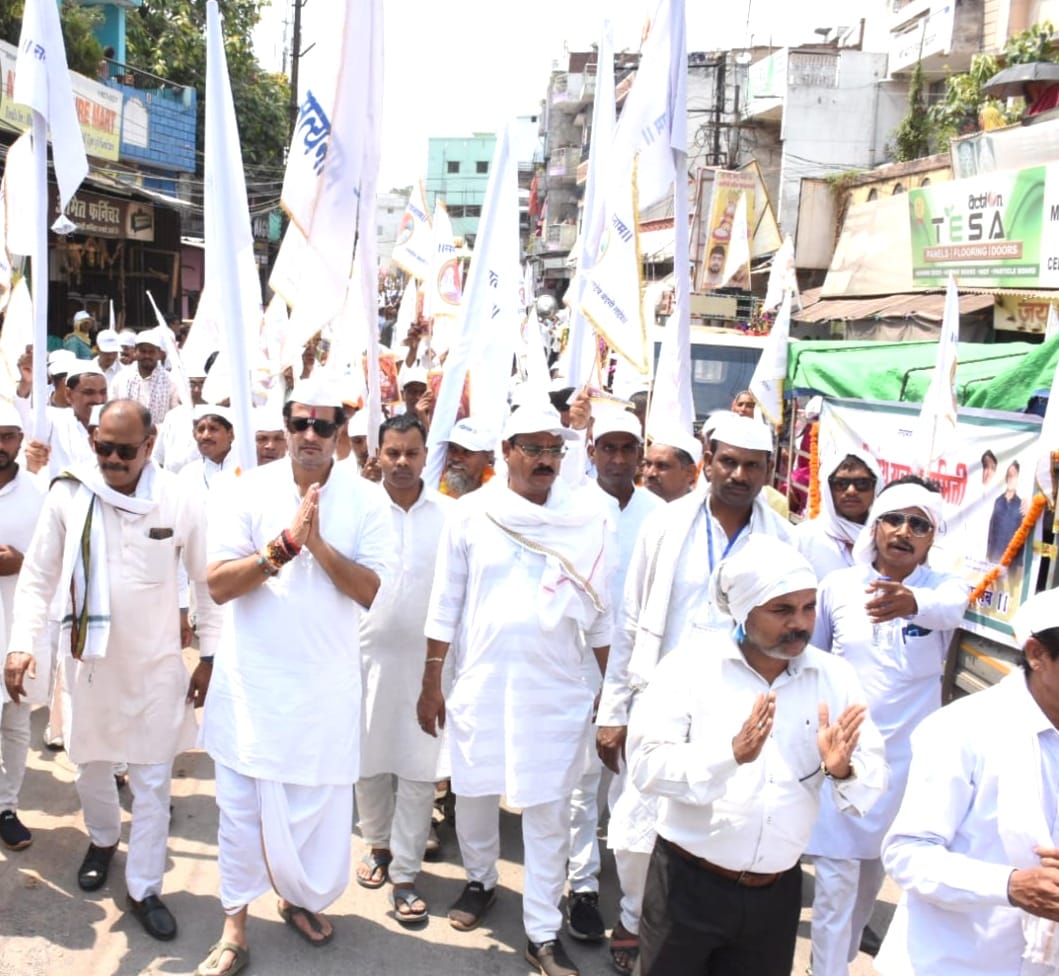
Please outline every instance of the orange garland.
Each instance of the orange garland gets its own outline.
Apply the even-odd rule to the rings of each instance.
[[[810,453],[809,462],[810,476],[808,497],[809,511],[808,519],[814,519],[820,514],[821,506],[820,481],[819,434],[819,421],[812,423],[810,435]]]
[[[1046,496],[1038,492],[1032,500],[1018,529],[1009,542],[998,565],[989,570],[969,596],[969,604],[975,604],[998,579],[1004,569],[1008,568],[1027,541],[1032,530],[1048,503]]]
[[[483,486],[495,476],[495,468],[491,465],[487,465],[483,472],[481,483],[479,487]],[[448,486],[447,481],[443,474],[439,487],[440,494],[447,496],[451,496],[451,491]]]

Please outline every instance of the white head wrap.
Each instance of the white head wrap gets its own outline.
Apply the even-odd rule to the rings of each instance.
[[[769,426],[759,420],[734,414],[719,418],[711,433],[711,440],[741,449],[763,451],[771,455],[774,448],[772,435]]]
[[[1029,637],[1052,628],[1059,627],[1059,587],[1037,593],[1024,602],[1015,613],[1012,622],[1015,638],[1020,648],[1024,647]]]
[[[718,608],[742,626],[752,610],[779,596],[801,590],[816,589],[817,583],[816,575],[806,558],[789,544],[763,534],[752,534],[738,551],[721,562],[716,572],[712,586],[714,601]]]
[[[855,544],[863,526],[839,515],[835,508],[834,501],[827,481],[848,456],[856,457],[875,477],[875,492],[882,490],[884,480],[881,470],[875,458],[866,450],[858,448],[839,450],[820,465],[821,479],[825,482],[819,486],[823,515],[829,522],[828,529],[829,534],[851,545]]]
[[[942,519],[943,509],[943,496],[939,493],[930,491],[919,485],[908,483],[888,488],[877,495],[864,525],[860,530],[853,548],[853,558],[856,563],[869,564],[873,562],[876,554],[874,541],[875,537],[875,523],[883,515],[909,508],[918,508],[931,521],[936,531]]]

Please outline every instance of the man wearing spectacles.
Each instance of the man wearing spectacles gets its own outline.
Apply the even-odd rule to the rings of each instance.
[[[792,531],[797,549],[807,558],[821,581],[833,570],[853,566],[853,546],[866,520],[877,490],[883,481],[881,471],[874,457],[866,450],[855,448],[842,455],[830,458],[821,464],[821,474],[826,473],[827,486],[821,485],[822,510],[816,518],[802,522]]]
[[[815,976],[844,976],[860,948],[876,951],[879,940],[866,928],[885,875],[880,857],[882,841],[899,807],[909,772],[911,731],[941,705],[941,678],[949,645],[967,607],[968,585],[959,577],[929,569],[926,561],[942,517],[943,499],[936,485],[911,475],[887,485],[876,498],[853,548],[854,566],[831,573],[821,584],[813,645],[844,657],[856,670],[866,692],[869,710],[885,741],[891,776],[890,790],[867,815],[856,820],[842,816],[826,796],[807,853],[815,856],[815,891],[812,919],[813,969]]]
[[[360,761],[361,666],[358,633],[361,616],[394,568],[396,543],[383,496],[349,463],[334,460],[339,425],[344,422],[343,391],[319,369],[298,383],[283,410],[289,456],[249,471],[210,494],[208,578],[212,599],[227,606],[203,719],[203,744],[215,763],[221,905],[225,916],[221,937],[199,969],[221,973],[246,964],[248,905],[270,889],[279,894],[278,913],[297,935],[316,948],[330,942],[335,930],[321,912],[345,891],[349,878],[353,792]]]
[[[177,754],[194,746],[197,731],[190,699],[193,689],[204,682],[208,665],[200,664],[189,683],[183,660],[180,633],[178,573],[181,559],[192,582],[204,592],[206,559],[206,528],[201,508],[180,489],[174,477],[155,466],[150,457],[156,435],[148,409],[132,400],[115,400],[105,405],[92,440],[98,466],[78,468],[52,485],[24,561],[15,597],[14,620],[4,682],[14,702],[31,692],[38,671],[32,652],[46,627],[52,598],[59,592],[65,599],[60,645],[67,753],[77,766],[76,783],[91,844],[77,873],[78,885],[87,892],[103,888],[119,838],[122,818],[112,766],[125,761],[134,801],[125,872],[130,911],[153,938],[167,941],[177,936],[177,923],[159,897],[165,872],[172,762]],[[205,641],[199,650],[207,658],[211,652]]]
[[[506,483],[497,478],[454,505],[441,538],[426,623],[427,653],[417,713],[423,731],[434,736],[444,725],[450,736],[453,792],[456,797],[456,830],[469,883],[449,912],[450,924],[462,932],[476,927],[495,900],[499,846],[498,806],[501,794],[522,811],[525,874],[523,920],[528,939],[525,957],[546,976],[577,974],[558,937],[563,920],[559,905],[566,879],[571,794],[583,770],[595,690],[581,675],[587,649],[591,647],[600,673],[605,667],[610,639],[608,587],[613,550],[607,500],[594,484],[571,490],[558,476],[565,443],[580,436],[562,425],[558,411],[544,403],[520,406],[507,421],[502,448],[508,471]],[[454,656],[453,685],[445,697],[440,674],[451,644]]]

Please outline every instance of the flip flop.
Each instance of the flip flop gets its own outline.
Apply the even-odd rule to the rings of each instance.
[[[392,895],[395,919],[402,925],[414,925],[427,919],[429,915],[425,900],[418,894],[414,888],[398,888],[394,887]],[[413,906],[418,900],[424,907],[420,910],[414,910]],[[407,911],[401,912],[402,904],[406,907]]]
[[[206,958],[195,970],[195,976],[234,976],[245,968],[249,959],[249,950],[227,941],[219,941],[211,947]],[[225,951],[231,952],[234,958],[227,968],[223,970],[218,970],[220,959]]]
[[[364,878],[357,872],[356,881],[362,887],[373,890],[383,887],[389,881],[388,868],[393,859],[392,854],[388,852],[380,853],[369,850],[360,862],[371,870],[368,878]],[[376,874],[381,870],[381,875],[376,879]]]
[[[314,947],[318,948],[330,942],[334,935],[333,926],[330,933],[323,935],[324,929],[317,915],[300,906],[289,905],[285,908],[277,904],[278,913],[288,926],[292,927],[299,936]],[[295,919],[300,917],[304,918],[310,930],[314,933],[324,937],[316,939],[296,924]]]
[[[630,976],[635,969],[640,947],[639,937],[628,932],[619,922],[614,926],[608,945],[608,949],[611,956],[611,964],[613,969],[622,976]],[[624,961],[628,965],[621,965]]]

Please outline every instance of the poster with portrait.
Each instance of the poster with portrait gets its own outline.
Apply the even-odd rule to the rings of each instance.
[[[393,353],[384,353],[380,351],[378,363],[381,405],[385,406],[397,404],[401,401],[400,388],[398,380],[398,369],[396,359]],[[370,388],[368,384],[368,363],[366,354],[362,359],[366,388]]]
[[[997,564],[1017,531],[1035,491],[1035,472],[1039,455],[1040,418],[1027,415],[960,408],[954,443],[927,475],[940,486],[944,500],[944,518],[929,556],[930,565],[937,570],[958,573],[973,587]],[[850,447],[869,449],[879,462],[886,484],[912,472],[913,442],[920,405],[846,400],[825,400],[820,419],[819,451],[821,459],[839,456]],[[1041,531],[1045,516],[1038,523],[1010,566],[965,614],[964,629],[1014,647],[1011,619],[1021,603],[1033,594],[1041,559]]]
[[[714,177],[709,206],[706,211],[704,248],[700,272],[699,291],[707,291],[719,287],[724,283],[724,270],[729,248],[732,242],[735,221],[740,195],[744,193],[746,201],[746,221],[748,228],[754,228],[756,223],[755,191],[756,185],[755,173],[748,171],[716,170]]]
[[[469,371],[465,377],[463,390],[461,395],[456,417],[454,422],[464,419],[470,415],[470,385],[471,379]],[[428,386],[434,397],[434,402],[437,404],[441,385],[445,370],[428,370]]]

